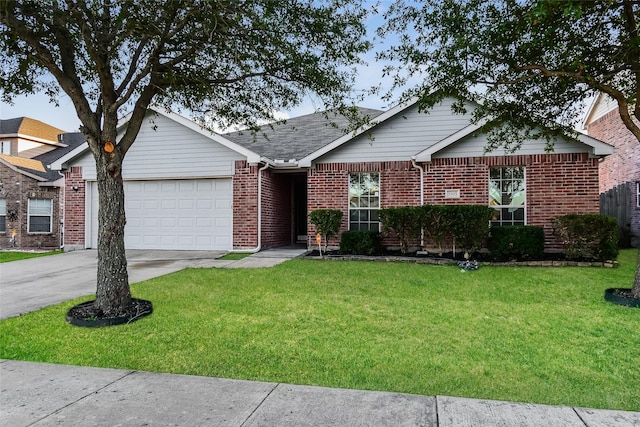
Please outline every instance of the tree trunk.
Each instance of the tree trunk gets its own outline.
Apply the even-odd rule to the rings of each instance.
[[[634,298],[639,299],[640,299],[640,249],[638,252],[638,258],[635,277],[634,284],[632,292]]]
[[[124,231],[126,221],[124,199],[124,190],[121,172],[122,163],[116,153],[109,154],[101,150],[96,160],[99,199],[98,222],[98,257],[97,286],[95,307],[103,316],[115,316],[124,314],[132,302],[128,278],[127,265],[124,242]]]

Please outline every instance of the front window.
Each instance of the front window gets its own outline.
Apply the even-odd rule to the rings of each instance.
[[[351,173],[349,176],[349,230],[379,231],[379,221],[378,212],[380,207],[379,180],[379,173]]]
[[[2,233],[6,232],[6,199],[0,199],[0,233]]]
[[[500,167],[490,169],[489,190],[489,206],[496,209],[491,222],[493,226],[525,225],[526,200],[525,181],[525,167]]]
[[[52,233],[52,210],[53,206],[52,199],[28,199],[28,233]]]
[[[0,141],[0,154],[10,155],[11,153],[11,146],[10,141]]]

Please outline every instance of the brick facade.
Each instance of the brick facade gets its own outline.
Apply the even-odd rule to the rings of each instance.
[[[424,204],[465,204],[484,205],[489,203],[488,184],[489,168],[496,166],[524,166],[526,171],[527,209],[527,224],[544,227],[546,250],[557,250],[562,247],[553,235],[551,217],[572,213],[595,213],[599,212],[598,179],[598,159],[582,154],[559,154],[520,156],[507,156],[472,158],[436,159],[431,163],[421,165],[424,170]],[[379,162],[375,163],[345,163],[319,164],[308,172],[308,210],[323,209],[338,209],[344,212],[340,233],[348,229],[348,179],[350,172],[380,172],[381,208],[408,205],[420,205],[420,172],[408,162]],[[460,198],[452,199],[445,198],[445,190],[460,189]],[[339,236],[335,236],[328,244],[333,247],[339,246]],[[316,232],[309,223],[310,244],[314,244],[313,236]],[[387,238],[383,243],[393,246],[394,240]]]
[[[258,180],[257,176],[259,168],[258,166],[251,166],[245,161],[235,161],[235,173],[233,179],[233,245],[234,249],[253,248],[257,246],[258,212],[257,206],[258,194]]]
[[[49,249],[54,249],[59,247],[61,243],[60,228],[61,208],[61,189],[53,186],[40,186],[38,181],[1,164],[0,169],[0,181],[3,185],[0,189],[0,198],[6,200],[6,231],[0,234],[0,248],[7,248],[34,249],[38,248]],[[28,209],[29,199],[51,199],[53,211],[51,222],[51,233],[29,233],[28,228]],[[13,233],[15,233],[15,243],[11,243]]]
[[[65,203],[64,226],[64,238],[65,250],[84,249],[85,245],[85,204],[86,184],[82,177],[82,167],[72,167],[64,172],[65,182]]]
[[[631,181],[640,181],[640,143],[635,137],[624,125],[620,117],[617,108],[602,116],[588,125],[588,131],[589,135],[608,143],[616,147],[617,151],[613,154],[606,157],[600,164],[600,192],[604,192],[621,184]]]
[[[552,235],[551,217],[571,213],[598,213],[598,160],[585,154],[562,154],[445,159],[436,159],[431,163],[419,165],[423,168],[424,204],[488,204],[488,182],[489,168],[495,166],[522,166],[526,167],[527,223],[544,227],[547,250],[560,249],[560,244]],[[317,164],[306,172],[307,199],[306,212],[318,209],[339,209],[344,213],[339,234],[330,240],[329,247],[339,247],[340,233],[348,229],[349,172],[380,172],[380,194],[382,207],[390,207],[420,204],[420,171],[409,162],[372,162]],[[306,179],[303,174],[275,173],[270,169],[262,171],[262,247],[266,248],[292,244],[295,240],[296,231],[294,227],[295,206],[294,181]],[[257,247],[258,213],[258,178],[259,166],[237,160],[233,180],[233,248],[248,249]],[[81,168],[75,167],[65,173],[66,189],[65,246],[84,247],[85,188]],[[308,245],[315,248],[315,232],[313,224],[307,223]],[[445,190],[460,190],[460,197],[455,199],[445,198]],[[397,245],[397,240],[386,236],[382,243],[391,246]]]
[[[282,246],[289,245],[295,243],[294,237],[295,233],[293,227],[294,223],[293,218],[293,182],[289,179],[291,175],[274,173],[270,170],[263,172],[262,187],[262,244],[263,248]]]
[[[636,184],[640,182],[640,143],[636,138],[625,126],[620,117],[617,107],[587,125],[589,135],[613,145],[617,150],[614,154],[607,156],[600,164],[600,192],[602,193],[625,183],[628,193],[629,204],[628,208],[629,228],[632,246],[640,247],[640,203]]]

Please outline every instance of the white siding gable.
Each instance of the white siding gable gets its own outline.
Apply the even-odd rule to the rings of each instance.
[[[406,161],[419,152],[463,128],[469,124],[469,115],[454,114],[451,110],[452,100],[447,99],[427,112],[419,112],[416,104],[370,130],[317,159],[315,163],[369,162],[384,161]]]
[[[167,179],[225,177],[233,176],[234,170],[234,161],[239,160],[247,160],[245,156],[218,143],[162,115],[148,115],[145,119],[136,140],[127,153],[123,165],[123,179]],[[88,152],[73,162],[73,166],[83,166],[83,179],[96,180],[95,163],[92,154]]]
[[[520,148],[514,152],[507,152],[502,148],[485,153],[485,147],[487,147],[488,143],[486,134],[477,132],[465,137],[443,149],[432,154],[432,158],[452,158],[490,156],[517,155],[525,155],[546,154],[545,147],[546,139],[532,140],[525,140]],[[563,153],[593,153],[593,148],[585,144],[578,142],[574,142],[563,139],[558,139],[554,144],[552,153],[562,154]]]
[[[586,129],[590,123],[594,122],[607,113],[617,108],[618,108],[617,101],[616,101],[608,95],[601,92],[595,99],[589,109],[583,126]]]

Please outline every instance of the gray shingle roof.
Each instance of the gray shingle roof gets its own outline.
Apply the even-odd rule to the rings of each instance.
[[[258,132],[244,131],[230,133],[223,135],[228,139],[256,153],[273,160],[282,160],[301,159],[344,135],[344,131],[349,125],[349,120],[342,115],[335,113],[318,112],[303,116],[287,119],[285,123],[262,126]],[[367,116],[371,119],[383,113],[383,111],[358,107],[360,115]]]
[[[79,133],[66,133],[58,135],[58,141],[67,145],[67,147],[59,147],[53,150],[35,157],[34,160],[41,161],[47,171],[45,173],[29,170],[29,172],[47,179],[47,181],[55,181],[63,176],[59,171],[50,170],[50,164],[61,157],[74,149],[86,141],[86,139],[83,134],[78,132]]]
[[[0,120],[0,135],[11,134],[17,134],[23,121],[24,117],[17,117],[19,118],[4,119]]]

